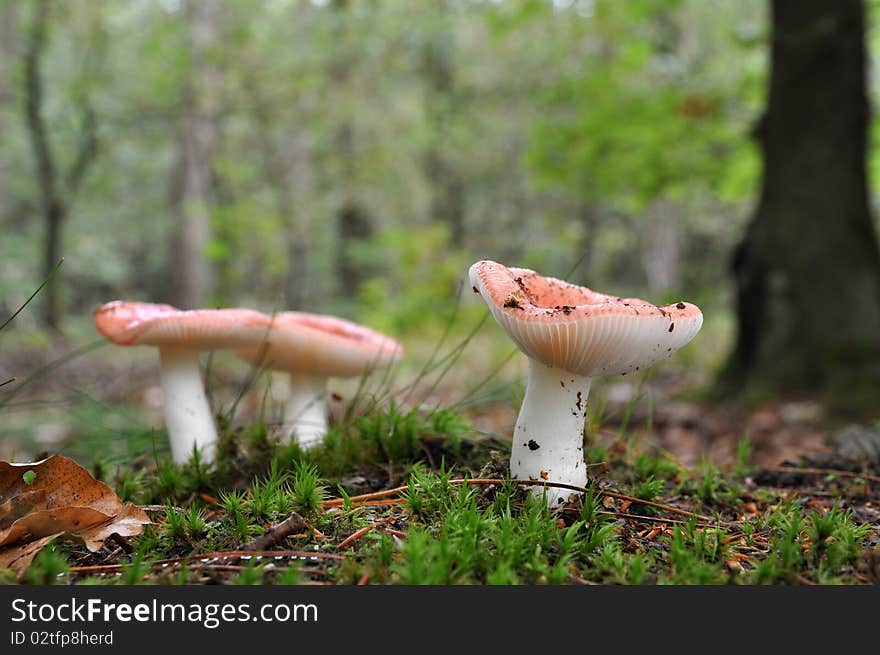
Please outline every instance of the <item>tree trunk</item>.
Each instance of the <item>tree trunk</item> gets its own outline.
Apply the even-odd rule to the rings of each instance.
[[[308,266],[310,254],[310,248],[314,247],[314,239],[309,239],[309,234],[314,228],[308,209],[308,199],[313,183],[310,146],[303,133],[291,137],[287,150],[287,156],[290,162],[289,169],[276,177],[278,181],[275,188],[278,209],[282,216],[286,227],[286,244],[287,258],[283,289],[283,296],[286,309],[302,309],[307,305],[311,286],[308,280]]]
[[[372,236],[373,231],[369,216],[357,204],[349,203],[340,208],[339,215],[339,237],[341,245],[339,249],[338,272],[341,292],[345,298],[356,298],[364,273],[363,268],[352,256],[352,246]]]
[[[18,33],[17,4],[11,1],[6,1],[0,8],[0,108],[12,103],[14,98],[16,54],[18,46]]]
[[[681,252],[682,232],[679,218],[680,208],[673,202],[661,199],[653,203],[647,212],[648,223],[645,225],[641,240],[641,258],[647,281],[647,286],[652,295],[679,289],[681,280]]]
[[[61,172],[52,151],[48,128],[44,115],[44,82],[42,74],[42,59],[48,44],[51,7],[51,0],[39,0],[33,4],[34,10],[24,55],[24,112],[35,163],[36,181],[39,187],[41,208],[45,227],[43,262],[43,274],[46,279],[53,273],[61,259],[63,226],[77,192],[98,152],[98,137],[96,117],[87,96],[79,108],[83,116],[78,144],[73,162],[66,172]],[[52,279],[43,289],[44,323],[56,331],[61,331],[63,308],[57,279]]]
[[[424,44],[422,54],[422,66],[426,85],[425,100],[426,121],[430,130],[430,141],[424,156],[425,175],[431,188],[430,215],[431,220],[448,226],[450,241],[456,247],[462,248],[466,241],[465,210],[465,186],[462,177],[445,149],[450,137],[451,125],[455,112],[454,34],[449,15],[449,9],[445,2],[439,2],[437,10],[443,13]]]
[[[357,169],[354,126],[351,118],[346,118],[339,126],[335,135],[335,154],[341,162],[340,178],[339,183],[343,190],[343,199],[337,211],[336,223],[338,243],[336,261],[336,272],[342,298],[351,299],[356,296],[366,272],[353,258],[352,251],[357,242],[369,238],[373,233],[372,220],[366,208],[356,199],[351,191],[355,187]],[[333,8],[340,16],[336,37],[339,43],[343,44],[337,57],[332,66],[330,75],[336,88],[344,89],[349,85],[354,62],[345,45],[350,39],[347,34],[348,27],[343,15],[349,10],[349,0],[334,0]]]
[[[171,201],[176,221],[171,237],[170,278],[170,302],[181,308],[203,307],[208,302],[213,289],[213,270],[206,251],[211,238],[211,212],[213,204],[211,177],[211,163],[217,140],[216,118],[219,72],[211,60],[211,50],[217,46],[220,16],[223,9],[221,0],[189,0],[186,4],[190,56],[192,61],[189,79],[183,89],[183,113],[178,132],[176,161],[172,172]]]
[[[10,119],[6,110],[15,104],[17,51],[18,45],[17,5],[12,2],[4,2],[0,11],[0,134],[5,133],[12,127],[7,124]],[[13,195],[9,181],[10,170],[16,164],[10,157],[0,157],[0,218],[4,219],[5,227],[9,230],[10,223],[5,221],[11,218],[13,211]]]
[[[61,228],[65,215],[65,208],[59,194],[55,162],[51,151],[43,114],[43,83],[41,67],[42,58],[46,47],[50,7],[49,0],[41,0],[34,4],[34,11],[25,58],[25,114],[36,166],[36,176],[40,191],[40,199],[45,227],[43,267],[43,275],[47,277],[57,263],[60,252]],[[60,330],[62,314],[57,280],[52,280],[43,290],[44,322],[51,328]]]
[[[865,78],[864,7],[860,0],[773,0],[772,5],[773,33],[768,107],[756,131],[764,157],[763,187],[756,213],[736,251],[733,262],[738,300],[738,340],[726,371],[728,380],[771,390],[835,390],[839,388],[866,390],[875,402],[880,395],[880,255],[870,215],[866,174],[866,133],[869,115]]]

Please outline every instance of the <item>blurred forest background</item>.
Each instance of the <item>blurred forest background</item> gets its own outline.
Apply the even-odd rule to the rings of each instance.
[[[90,314],[100,303],[119,298],[169,302],[181,307],[236,306],[334,313],[394,334],[416,355],[436,342],[456,308],[463,275],[472,261],[485,258],[528,267],[609,293],[640,296],[658,303],[687,299],[701,305],[707,320],[702,334],[676,361],[696,367],[689,382],[709,385],[724,367],[737,339],[737,284],[731,266],[761,194],[762,160],[755,127],[768,105],[772,5],[764,0],[167,0],[0,0],[0,316],[12,314],[63,256],[63,264],[49,287],[3,332],[1,377],[20,377],[95,338]],[[879,55],[878,2],[865,6],[867,52]],[[485,307],[470,302],[455,314],[462,334],[485,314]],[[880,193],[880,160],[870,148],[867,175],[872,206]],[[869,96],[876,99],[880,78],[873,70],[867,78]],[[492,356],[504,354],[508,345],[487,326],[497,344]],[[25,432],[34,425],[8,415],[10,424]],[[877,117],[870,118],[868,147],[877,138]],[[492,358],[475,355],[463,361],[488,366]],[[791,229],[786,235],[794,248],[802,235]]]

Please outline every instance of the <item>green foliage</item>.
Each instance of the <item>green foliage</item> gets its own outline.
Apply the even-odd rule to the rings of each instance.
[[[631,491],[631,495],[642,500],[651,501],[658,497],[663,490],[664,486],[663,480],[656,480],[651,474],[647,478],[635,485]],[[645,511],[650,511],[651,507],[645,507]]]
[[[115,491],[122,501],[133,502],[140,498],[144,483],[147,470],[143,469],[138,472],[128,468],[124,468],[119,471],[115,482]]]
[[[813,511],[809,517],[809,524],[806,533],[811,543],[811,555],[817,564],[824,564],[828,570],[837,570],[856,559],[870,530],[868,524],[856,525],[852,520],[852,512],[836,505],[824,513]]]
[[[670,539],[668,559],[671,566],[671,570],[668,581],[674,584],[718,584],[726,580],[726,574],[723,569],[723,559],[724,547],[719,532],[707,529],[696,529],[694,520],[682,527],[676,526]]]
[[[296,511],[305,516],[312,516],[320,512],[323,502],[328,498],[327,487],[321,483],[320,473],[314,465],[299,462],[294,472],[291,487],[291,504]]]
[[[144,548],[139,548],[133,555],[127,564],[123,564],[119,583],[125,585],[132,585],[149,584],[150,576],[150,568],[147,553]]]
[[[387,409],[379,409],[354,417],[348,425],[331,427],[321,446],[309,452],[308,457],[326,475],[336,475],[357,466],[372,462],[414,463],[425,459],[426,452],[423,440],[427,437],[443,437],[443,447],[453,454],[458,453],[463,436],[472,430],[467,420],[460,414],[449,408],[441,408],[426,414],[417,408],[404,412],[393,402]]]
[[[545,505],[529,495],[515,517],[512,506],[480,508],[475,490],[465,485],[452,486],[448,484],[448,472],[437,474],[414,474],[406,499],[408,507],[420,517],[421,522],[410,529],[401,551],[401,559],[391,564],[391,570],[402,584],[556,584],[569,581],[568,565],[581,548],[583,523],[577,522],[564,529],[557,526]]]
[[[26,580],[28,584],[37,585],[52,585],[60,583],[64,575],[68,573],[69,565],[68,560],[64,553],[54,544],[40,551],[34,558],[26,573]]]
[[[721,86],[714,74],[722,57],[730,64],[730,53],[721,46],[722,42],[735,51],[738,47],[730,31],[715,18],[692,10],[688,3],[642,2],[600,3],[597,21],[601,28],[597,53],[576,75],[560,79],[542,98],[548,118],[536,124],[529,161],[546,183],[558,185],[584,199],[612,202],[626,212],[637,212],[656,199],[683,200],[696,179],[723,196],[743,197],[754,189],[758,171],[756,154],[745,133],[749,125],[734,118],[742,109],[741,100],[730,96],[730,86]],[[685,50],[680,39],[684,17],[698,20],[720,40],[705,48],[700,59]],[[740,68],[734,84],[748,84],[751,72]],[[616,36],[634,32],[642,38],[621,39]],[[724,77],[724,85],[731,85],[730,77]]]
[[[249,559],[244,567],[232,581],[231,584],[249,586],[259,585],[263,584],[264,578],[264,572],[263,568],[256,559]]]
[[[281,470],[277,460],[273,460],[268,473],[264,477],[256,479],[251,487],[251,498],[245,503],[248,513],[255,519],[262,522],[269,522],[280,518],[288,514],[292,508],[293,502],[286,479],[288,475]]]
[[[736,459],[732,471],[735,476],[744,477],[751,469],[750,462],[753,452],[752,445],[748,435],[744,435],[737,443]]]
[[[657,478],[663,480],[672,478],[679,473],[679,468],[677,464],[662,453],[653,453],[645,451],[640,453],[632,460],[632,464],[635,475],[640,479],[653,478]]]
[[[472,261],[472,257],[466,252],[451,249],[449,228],[442,224],[429,225],[387,230],[357,245],[356,258],[366,270],[384,270],[383,275],[370,278],[360,285],[360,299],[365,322],[389,333],[435,328],[454,309],[462,273]]]
[[[728,500],[735,495],[735,486],[720,469],[707,459],[702,459],[696,470],[697,476],[693,479],[689,479],[683,482],[682,488],[692,493],[703,503],[710,505],[717,503],[723,500]]]

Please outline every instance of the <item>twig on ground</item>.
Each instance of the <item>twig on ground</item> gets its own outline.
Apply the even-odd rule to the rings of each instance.
[[[393,515],[392,516],[386,517],[375,522],[358,530],[347,537],[336,547],[338,551],[350,545],[378,526],[384,525],[398,518],[397,516]]]
[[[343,560],[343,556],[331,553],[312,551],[277,550],[267,551],[219,551],[192,555],[181,557],[158,560],[149,564],[152,568],[175,565],[185,562],[220,559],[265,558],[269,560],[277,558],[310,559],[320,559]],[[76,566],[68,568],[70,573],[110,573],[122,570],[123,564],[108,564],[106,565]]]
[[[596,513],[640,521],[645,521],[653,523],[687,524],[689,522],[682,520],[663,517],[653,517],[642,515],[633,514],[621,512],[603,511],[599,511]],[[714,524],[701,523],[703,524],[697,524],[696,527],[714,527]]]
[[[570,577],[571,581],[581,585],[598,586],[602,584],[597,582],[588,580],[582,577],[575,574],[571,574]]]
[[[799,574],[795,574],[792,578],[800,584],[807,586],[814,586],[817,584],[810,580]]]
[[[764,466],[765,469],[777,472],[811,475],[829,475],[852,478],[860,478],[874,482],[880,483],[880,476],[863,473],[834,469],[816,468],[803,468],[788,466]]]
[[[260,536],[244,544],[240,549],[246,551],[258,551],[265,550],[277,544],[290,535],[309,528],[302,516],[293,511],[290,516],[280,523],[270,528]]]
[[[765,534],[769,533],[769,529],[762,529],[752,533],[749,535],[745,533],[738,533],[730,536],[724,539],[723,543],[727,545],[739,539],[750,536],[755,537]]]
[[[134,549],[128,542],[125,538],[116,533],[111,533],[109,540],[117,544],[118,548],[127,554],[130,554]]]
[[[661,509],[715,524],[719,522],[711,518],[673,506],[646,500],[602,489],[596,489],[600,494],[622,500],[626,500],[643,505]],[[357,503],[361,501],[372,501],[397,495],[409,489],[409,485],[387,490],[349,497],[347,501],[351,503]],[[528,480],[510,480],[511,483],[522,486],[542,486],[567,489],[581,493],[587,493],[589,489],[569,484],[546,481]],[[448,484],[466,484],[471,485],[504,484],[506,480],[493,478],[487,479],[459,479],[450,480]],[[331,499],[323,504],[325,508],[336,507],[345,503],[346,499]]]
[[[621,500],[626,500],[635,503],[668,511],[715,524],[719,523],[710,517],[709,517],[685,510],[674,506],[641,499],[628,495],[614,492],[603,489],[597,490],[603,495]]]

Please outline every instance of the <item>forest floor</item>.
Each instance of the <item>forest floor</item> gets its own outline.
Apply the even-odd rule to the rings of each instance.
[[[463,377],[436,384],[436,367],[402,392],[333,398],[334,425],[323,446],[304,452],[275,438],[256,410],[261,398],[216,383],[222,437],[217,464],[209,468],[196,460],[180,468],[167,463],[165,433],[152,427],[159,413],[149,357],[123,366],[61,367],[3,409],[14,425],[37,421],[29,444],[4,435],[0,459],[35,460],[58,451],[73,458],[126,502],[139,506],[153,522],[132,536],[107,538],[94,552],[81,539],[60,537],[40,549],[30,566],[5,578],[33,584],[676,584],[880,584],[880,457],[852,448],[863,428],[830,425],[819,404],[809,400],[773,400],[749,407],[687,399],[694,377],[671,368],[637,382],[608,381],[592,395],[584,445],[590,473],[589,487],[552,513],[527,485],[506,479],[510,434],[523,389],[519,383],[500,384],[476,403],[462,403]],[[124,387],[118,380],[141,380],[140,388]],[[139,408],[123,406],[122,399],[135,397]],[[362,400],[380,396],[377,406]]]

